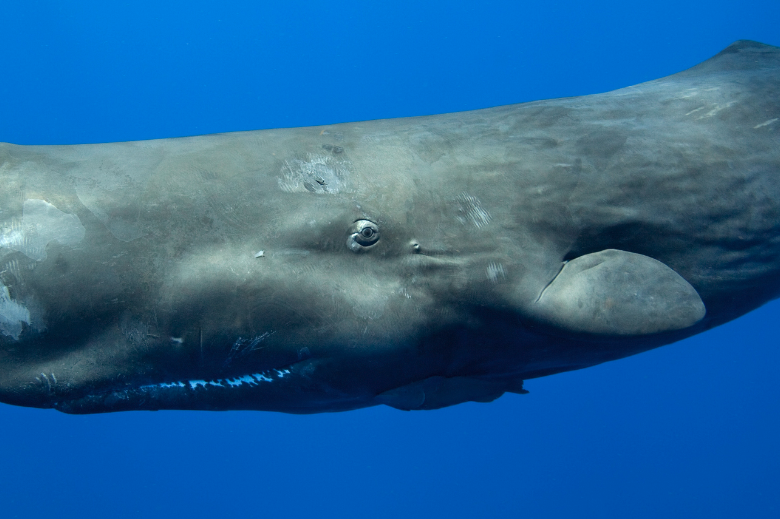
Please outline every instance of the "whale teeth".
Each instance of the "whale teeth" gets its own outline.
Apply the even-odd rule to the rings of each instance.
[[[274,380],[283,378],[292,372],[288,369],[274,369],[266,371],[239,376],[231,378],[206,380],[200,379],[195,379],[184,381],[166,382],[141,386],[141,389],[160,389],[183,388],[189,387],[191,389],[214,387],[227,388],[239,387],[245,384],[252,386],[257,386],[264,382],[273,382]]]

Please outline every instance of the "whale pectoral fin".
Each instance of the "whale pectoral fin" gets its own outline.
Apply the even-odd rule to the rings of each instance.
[[[579,257],[565,264],[560,272],[545,289],[535,304],[533,311],[539,319],[547,324],[566,331],[581,334],[624,336],[644,335],[670,331],[686,328],[700,321],[705,315],[705,306],[697,292],[686,280],[662,262],[643,255],[611,249]]]
[[[375,397],[378,402],[400,410],[426,410],[437,409],[469,401],[480,402],[490,402],[501,396],[505,391],[510,390],[505,382],[495,382],[467,377],[447,377],[436,376],[386,391]],[[514,392],[525,392],[521,389]]]

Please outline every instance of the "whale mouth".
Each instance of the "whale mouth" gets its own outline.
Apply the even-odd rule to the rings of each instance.
[[[190,409],[201,409],[205,410],[224,408],[225,402],[234,402],[234,409],[249,409],[255,407],[259,398],[258,389],[270,388],[280,381],[286,381],[294,376],[294,364],[284,367],[276,368],[230,377],[208,379],[204,378],[185,378],[169,381],[103,388],[75,398],[60,400],[54,403],[52,407],[67,414],[85,414],[135,410]],[[273,393],[277,393],[280,389],[274,388]]]

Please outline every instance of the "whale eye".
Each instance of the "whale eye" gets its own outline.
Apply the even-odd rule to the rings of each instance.
[[[347,241],[347,245],[350,250],[357,252],[373,245],[379,240],[379,231],[378,227],[374,222],[367,220],[358,220],[351,226]]]

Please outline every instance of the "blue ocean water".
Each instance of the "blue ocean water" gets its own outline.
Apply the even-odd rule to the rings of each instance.
[[[528,395],[507,395],[490,404],[465,404],[437,411],[408,413],[380,407],[339,414],[298,416],[253,412],[204,413],[169,412],[79,416],[0,405],[0,519],[42,515],[64,518],[129,517],[506,517],[653,518],[780,517],[780,386],[777,382],[779,302],[774,302],[736,321],[696,337],[618,362],[527,382]],[[767,1],[614,2],[407,1],[131,2],[29,0],[3,3],[0,36],[0,141],[22,144],[62,144],[132,140],[451,112],[549,98],[602,92],[678,72],[714,55],[736,39],[751,39],[780,46],[780,3]]]

